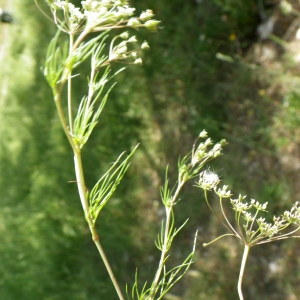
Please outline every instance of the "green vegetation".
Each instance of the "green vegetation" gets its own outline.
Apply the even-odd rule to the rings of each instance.
[[[269,204],[267,209],[276,215],[280,215],[299,199],[298,171],[299,167],[299,77],[295,17],[295,13],[283,14],[279,5],[271,5],[274,1],[227,0],[223,1],[162,1],[138,0],[130,2],[139,15],[146,8],[153,9],[162,29],[154,34],[141,30],[132,32],[142,41],[146,39],[151,47],[143,58],[143,67],[132,66],[118,76],[116,85],[96,127],[88,142],[89,151],[82,151],[87,189],[91,191],[95,182],[107,171],[122,151],[129,151],[139,142],[140,146],[131,159],[132,163],[122,182],[101,213],[97,224],[102,232],[101,241],[121,287],[125,291],[126,284],[132,286],[137,267],[140,286],[155,273],[159,254],[154,244],[162,217],[159,190],[164,184],[165,168],[169,164],[169,182],[176,182],[178,157],[187,154],[195,138],[204,127],[216,141],[224,137],[229,141],[223,156],[211,166],[230,188]],[[57,29],[36,7],[33,0],[15,0],[9,5],[16,21],[13,25],[1,24],[1,58],[0,135],[0,195],[1,239],[0,294],[3,299],[73,299],[77,300],[94,299],[116,300],[116,294],[90,237],[78,196],[70,147],[61,129],[52,99],[52,94],[41,69],[44,64],[48,45]],[[198,234],[194,263],[184,279],[173,288],[164,299],[171,299],[172,294],[184,299],[237,299],[236,286],[244,245],[229,236],[203,249],[202,244],[226,233],[205,203],[205,199],[192,180],[182,191],[180,204],[174,207],[177,229],[189,217],[189,221],[173,242],[173,253],[168,260],[168,268],[179,264],[191,253],[196,229]],[[254,247],[250,251],[243,281],[245,299],[285,299],[299,296],[299,240],[295,239]],[[270,39],[259,41],[256,32],[262,13],[261,2],[266,16],[276,15],[276,25]],[[85,91],[88,65],[83,63],[84,70],[74,80],[74,100],[77,105]],[[213,197],[209,203],[219,216],[219,209]],[[300,8],[291,1],[287,1],[297,12]],[[43,10],[48,11],[44,1],[38,1]],[[271,222],[273,215],[267,213],[265,222]],[[230,210],[230,203],[224,203],[225,211]]]

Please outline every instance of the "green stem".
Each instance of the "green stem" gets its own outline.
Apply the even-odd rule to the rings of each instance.
[[[220,218],[215,212],[211,206],[208,200],[207,190],[204,190],[204,194],[206,202],[208,206],[211,211],[219,221],[227,230],[232,231],[239,239],[239,235],[237,234],[236,234],[235,230],[232,230],[230,225],[230,227],[220,219]],[[224,215],[223,209],[222,211],[223,217]],[[226,218],[227,223],[228,222]],[[221,208],[222,209],[222,205]]]
[[[73,150],[74,154],[74,162],[76,178],[79,194],[86,220],[89,226],[92,236],[94,242],[109,274],[111,280],[115,288],[120,300],[124,300],[121,290],[115,278],[104,251],[102,247],[96,230],[92,219],[89,214],[89,205],[87,197],[85,182],[82,163],[81,154],[80,149],[76,146],[68,129],[67,123],[61,106],[61,102],[60,93],[54,91],[54,99],[57,110],[61,124],[68,140]]]
[[[89,213],[89,205],[88,201],[83,170],[82,163],[81,154],[80,150],[74,150],[74,161],[76,177],[77,184],[81,202],[84,210],[86,220],[89,226],[92,236],[92,238],[97,248],[102,259],[109,274],[111,280],[115,288],[120,300],[124,300],[121,290],[116,280],[111,267],[106,256],[104,251],[101,245],[98,234],[93,221]]]
[[[69,129],[72,136],[73,134],[73,126],[72,107],[72,71],[71,69],[68,78],[68,109],[69,125]],[[74,35],[70,33],[69,36],[69,55],[71,56],[73,49],[74,39]]]
[[[110,265],[103,249],[101,245],[99,237],[96,229],[94,226],[90,226],[90,232],[91,230],[93,240],[96,246],[101,257],[108,272],[111,280],[115,288],[117,293],[120,300],[125,300],[125,299],[120,288]]]
[[[220,197],[220,205],[221,211],[225,220],[227,223],[229,227],[229,228],[224,224],[225,227],[233,232],[235,236],[236,235],[239,238],[241,239],[240,235],[238,234],[229,221],[226,215],[224,210],[222,201],[222,197]]]
[[[80,150],[75,150],[74,153],[74,162],[76,178],[77,185],[80,198],[82,205],[86,217],[86,219],[89,212],[89,207],[88,200],[86,195],[87,193],[86,189],[85,182],[82,165],[81,153]]]
[[[243,229],[243,227],[241,227],[240,218],[241,220],[241,212],[239,212],[241,211],[237,212],[236,217],[236,223],[237,223],[241,238],[243,241],[247,241],[247,237],[245,237]]]
[[[91,31],[91,29],[87,27],[81,32],[81,33],[78,37],[74,44],[73,43],[72,51],[76,50],[79,46],[81,43],[85,38]]]
[[[236,235],[232,233],[233,234],[225,234],[220,236],[208,243],[203,243],[203,246],[206,247],[222,238],[226,236],[236,236]]]
[[[58,114],[62,127],[69,142],[73,150],[75,149],[75,145],[73,140],[69,132],[67,123],[64,115],[63,110],[61,106],[61,102],[60,93],[57,93],[55,90],[54,95],[54,100]]]
[[[85,215],[86,220],[89,226],[92,236],[92,238],[95,244],[107,270],[109,274],[111,280],[119,297],[120,300],[124,300],[125,299],[118,284],[111,267],[99,240],[99,236],[96,229],[93,221],[89,213],[89,205],[87,197],[87,193],[84,176],[82,164],[81,154],[80,150],[76,150],[78,151],[74,151],[74,161],[76,177],[77,184],[81,202]]]
[[[252,220],[251,226],[250,226],[249,230],[251,231],[253,227],[255,221],[258,214],[258,210],[257,210]]]
[[[73,139],[73,127],[72,104],[72,76],[70,68],[65,67],[62,73],[60,84],[53,89],[54,100],[60,121],[62,127],[74,153],[74,164],[77,184],[80,200],[83,208],[84,214],[92,235],[92,238],[95,244],[107,270],[120,300],[124,300],[125,299],[117,282],[107,258],[100,242],[99,236],[95,227],[95,223],[89,212],[89,206],[87,190],[86,189],[80,148]],[[80,35],[74,43],[74,33],[69,33],[69,57],[71,57],[72,53],[81,43],[90,31],[87,27]],[[67,87],[68,123],[61,104],[61,98],[63,87],[67,81]]]
[[[176,191],[170,202],[170,206],[166,207],[166,220],[163,245],[161,253],[161,256],[158,269],[151,287],[150,295],[145,299],[149,300],[153,300],[155,296],[156,291],[161,275],[164,265],[165,265],[166,255],[169,249],[169,242],[170,226],[171,218],[173,207],[179,194],[179,193],[185,182],[183,181],[179,181]]]
[[[245,245],[244,251],[243,255],[241,265],[239,277],[238,284],[238,292],[240,300],[244,300],[243,294],[242,291],[242,283],[245,267],[248,255],[250,248],[250,246],[246,244]]]

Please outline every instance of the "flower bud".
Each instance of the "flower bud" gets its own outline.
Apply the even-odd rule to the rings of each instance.
[[[222,144],[219,143],[215,144],[212,150],[213,151],[217,151],[221,150],[221,145]]]
[[[228,142],[224,139],[223,138],[220,142],[220,144],[223,148],[223,146],[228,145]]]
[[[207,138],[204,144],[206,147],[212,145],[213,144],[211,138]]]
[[[144,26],[150,31],[157,31],[157,27],[160,22],[161,21],[153,20],[149,20],[145,22]]]
[[[152,10],[146,10],[146,12],[142,12],[141,16],[140,14],[140,18],[142,21],[146,21],[152,18],[154,15]]]
[[[134,36],[130,37],[131,38],[127,41],[130,42],[137,42],[136,36]]]
[[[135,60],[134,63],[135,64],[142,64],[142,60],[143,59],[139,58]]]
[[[150,47],[147,41],[144,41],[141,46],[141,49],[144,49],[142,50],[146,49],[150,48]]]
[[[129,37],[129,33],[127,32],[123,32],[120,36],[122,39],[127,40]]]
[[[134,18],[130,18],[127,23],[127,27],[128,26],[135,28],[133,27],[138,27],[142,24],[137,20],[139,19]]]
[[[205,131],[207,130],[203,130],[199,135],[200,138],[206,138],[208,135],[209,134]]]
[[[217,151],[215,151],[213,155],[214,159],[215,158],[222,155],[221,151],[219,150]]]

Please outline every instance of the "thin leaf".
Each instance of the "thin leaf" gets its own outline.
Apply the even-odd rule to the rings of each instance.
[[[95,185],[91,192],[89,196],[90,206],[90,213],[93,218],[94,224],[100,212],[107,202],[111,197],[125,174],[130,164],[129,160],[137,148],[138,144],[127,157],[124,161],[120,163],[120,161],[124,153],[121,154],[118,158],[113,164],[111,168],[103,175]]]

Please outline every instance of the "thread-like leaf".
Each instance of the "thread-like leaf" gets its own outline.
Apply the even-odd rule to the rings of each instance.
[[[129,160],[137,148],[138,144],[132,151],[125,159],[123,162],[120,162],[122,157],[124,154],[123,152],[113,164],[111,168],[103,175],[95,185],[91,192],[89,196],[90,206],[90,213],[93,219],[94,225],[100,212],[107,202],[111,197],[125,174],[130,164]]]

